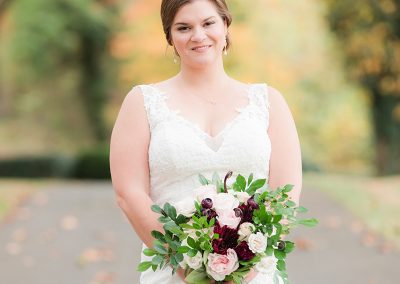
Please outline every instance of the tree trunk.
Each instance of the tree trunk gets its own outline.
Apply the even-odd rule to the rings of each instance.
[[[375,160],[376,162],[377,175],[381,176],[385,175],[400,174],[400,119],[395,114],[395,108],[400,106],[400,97],[391,95],[383,95],[378,91],[376,87],[372,87],[373,109],[373,124],[375,136],[376,154]]]

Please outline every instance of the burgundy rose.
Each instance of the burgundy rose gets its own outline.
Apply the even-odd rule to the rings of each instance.
[[[214,233],[219,234],[219,238],[212,241],[212,245],[215,253],[226,255],[227,251],[227,249],[231,248],[234,249],[237,245],[238,240],[239,236],[237,230],[238,229],[232,229],[225,225],[221,227],[218,223],[217,223],[214,228]]]
[[[242,241],[234,250],[235,250],[238,256],[239,260],[247,261],[252,259],[255,255],[249,248],[248,244],[246,241]]]
[[[251,222],[252,224],[253,209],[250,205],[246,204],[243,203],[243,204],[239,206],[239,210],[240,208],[242,212],[242,219],[240,223],[249,222]]]

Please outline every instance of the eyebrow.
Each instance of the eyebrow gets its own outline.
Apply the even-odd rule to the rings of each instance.
[[[177,22],[179,23],[175,23],[174,26],[177,25],[187,25],[187,23],[181,22]],[[202,21],[205,22],[211,19],[211,18],[215,18],[215,16],[210,16],[212,17],[209,17]]]

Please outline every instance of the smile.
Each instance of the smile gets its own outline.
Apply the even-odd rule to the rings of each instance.
[[[202,45],[204,46],[200,46],[193,48],[192,49],[192,50],[201,52],[206,50],[210,48],[212,46],[210,45]]]

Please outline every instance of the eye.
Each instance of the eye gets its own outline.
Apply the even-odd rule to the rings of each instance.
[[[209,26],[216,23],[214,21],[210,21],[205,23],[206,26]]]
[[[190,28],[189,27],[183,26],[180,27],[179,26],[177,30],[180,31],[186,31]]]

